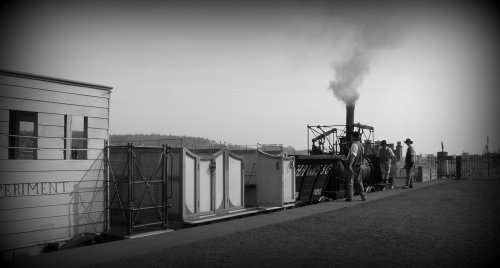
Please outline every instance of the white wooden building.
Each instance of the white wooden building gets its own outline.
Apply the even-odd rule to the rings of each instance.
[[[66,241],[79,234],[86,233],[100,233],[104,231],[106,221],[105,204],[105,149],[109,135],[109,106],[111,87],[56,78],[11,71],[0,70],[0,250],[2,259],[8,259],[25,255],[39,254],[47,243],[58,243]]]

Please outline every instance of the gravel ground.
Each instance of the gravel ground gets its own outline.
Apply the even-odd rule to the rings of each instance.
[[[93,267],[479,267],[494,267],[500,260],[498,252],[500,245],[500,199],[500,180],[485,180],[463,181],[451,180],[431,187],[417,188],[405,193],[309,217],[249,230],[181,246],[162,251],[105,263]]]

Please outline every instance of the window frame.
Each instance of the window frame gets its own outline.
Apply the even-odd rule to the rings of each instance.
[[[8,159],[13,160],[37,160],[38,156],[38,114],[37,112],[17,110],[9,110],[9,138]],[[33,123],[33,136],[22,136],[21,129],[21,122],[28,122]],[[24,139],[35,139],[31,147],[22,147],[20,143]],[[31,151],[31,158],[26,158],[22,156],[29,154],[22,153],[23,148]]]
[[[88,160],[88,116],[69,115],[65,115],[64,120],[64,153],[63,158],[67,160]],[[73,138],[73,117],[83,117],[83,138]],[[77,139],[82,140],[83,144],[82,148],[74,149],[74,140]]]

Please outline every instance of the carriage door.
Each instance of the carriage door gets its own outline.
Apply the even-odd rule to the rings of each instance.
[[[199,166],[200,173],[199,177],[198,208],[198,212],[201,214],[205,214],[211,212],[213,209],[212,197],[213,189],[213,180],[214,174],[216,167],[216,163],[211,159],[200,159]]]

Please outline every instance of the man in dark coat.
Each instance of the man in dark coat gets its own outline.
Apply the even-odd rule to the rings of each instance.
[[[408,146],[406,153],[405,162],[405,168],[407,177],[405,185],[403,188],[413,188],[413,178],[411,172],[414,165],[416,156],[415,153],[413,146],[412,147],[413,142],[411,139],[407,138],[404,143]]]

